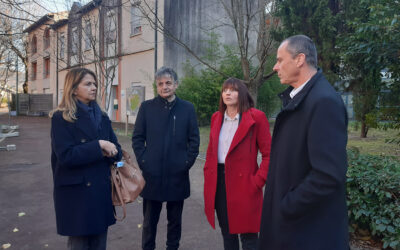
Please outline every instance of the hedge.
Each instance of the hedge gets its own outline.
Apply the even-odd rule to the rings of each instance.
[[[367,230],[374,236],[380,238],[383,243],[383,248],[390,247],[394,249],[400,249],[400,162],[394,158],[388,157],[368,155],[363,155],[354,150],[348,150],[348,160],[349,166],[347,174],[347,203],[348,207],[350,231],[356,231],[360,229]]]

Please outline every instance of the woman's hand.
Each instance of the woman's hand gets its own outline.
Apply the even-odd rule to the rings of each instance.
[[[102,150],[104,156],[109,157],[113,157],[118,154],[118,151],[115,145],[115,144],[112,143],[108,141],[104,140],[99,140],[99,144]]]

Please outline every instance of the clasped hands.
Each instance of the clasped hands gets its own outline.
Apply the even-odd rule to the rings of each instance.
[[[109,141],[103,140],[99,140],[99,144],[102,150],[103,155],[107,157],[113,157],[118,154],[118,150],[114,143],[113,143]]]

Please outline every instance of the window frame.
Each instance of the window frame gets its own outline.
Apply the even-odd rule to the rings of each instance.
[[[59,57],[60,59],[64,59],[65,53],[65,33],[63,32],[61,33],[60,34],[60,46]]]
[[[32,55],[36,54],[37,52],[37,36],[34,34],[32,38],[31,44],[32,48],[31,46],[31,51]]]
[[[50,57],[44,57],[43,60],[43,78],[46,79],[50,77]]]
[[[78,54],[78,50],[79,48],[78,44],[79,38],[78,29],[77,27],[73,27],[71,30],[71,56],[74,56]]]
[[[130,16],[130,36],[135,36],[141,34],[142,32],[141,18],[139,14],[138,16],[138,12],[140,11],[138,5],[139,7],[140,2],[139,1],[135,1],[132,5],[131,3]]]
[[[117,25],[118,25],[117,21],[116,17],[117,19],[116,13],[114,9],[111,9],[106,12],[106,13],[104,29],[105,37],[104,35],[105,43],[106,44],[111,44],[117,42]],[[114,33],[116,34],[111,34]]]
[[[50,30],[51,29],[47,28],[44,30],[43,37],[43,47],[44,45],[43,49],[45,50],[50,47]]]
[[[31,62],[31,70],[32,68],[31,80],[36,80],[37,78],[37,61],[33,62]]]
[[[84,41],[85,45],[84,50],[86,51],[91,49],[92,30],[92,26],[90,20],[86,20],[88,21],[85,21],[84,36]]]

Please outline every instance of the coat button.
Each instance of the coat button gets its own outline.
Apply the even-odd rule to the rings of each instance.
[[[86,141],[86,139],[82,138],[81,141],[81,143],[85,143]]]
[[[239,177],[242,177],[243,176],[242,173],[239,173]]]
[[[146,162],[144,161],[146,160],[142,159],[142,163]]]
[[[87,182],[86,186],[87,184],[87,187],[89,187],[91,186],[91,182]]]

